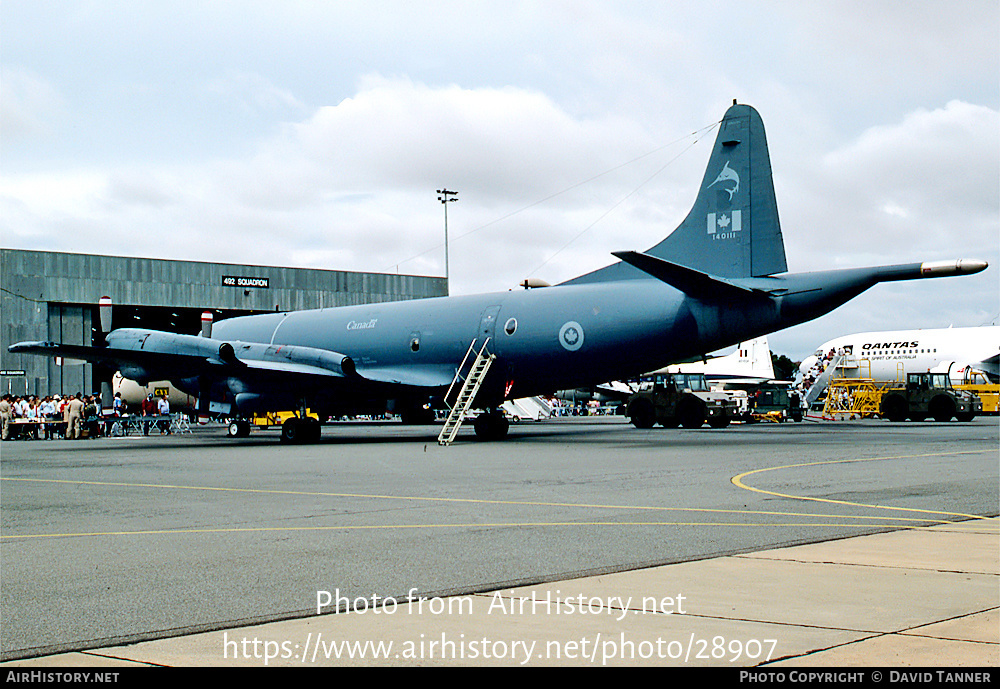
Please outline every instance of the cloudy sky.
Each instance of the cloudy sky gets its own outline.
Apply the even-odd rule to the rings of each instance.
[[[792,272],[966,257],[989,260],[991,268],[976,276],[879,285],[826,317],[771,336],[772,350],[799,360],[832,336],[867,330],[994,325],[1000,316],[1000,12],[997,2],[625,2],[621,1],[385,2],[4,0],[0,11],[0,245],[16,248],[443,276],[444,209],[434,190],[457,189],[459,201],[448,205],[452,294],[508,290],[529,275],[555,283],[612,262],[611,250],[647,249],[668,234],[687,213],[701,180],[719,120],[734,98],[757,107],[766,125],[789,268]]]

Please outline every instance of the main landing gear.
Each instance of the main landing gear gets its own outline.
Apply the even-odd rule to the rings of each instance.
[[[288,418],[282,425],[281,432],[281,441],[284,443],[293,444],[312,443],[320,441],[322,427],[320,423],[317,419],[308,416],[303,418],[295,417]]]
[[[488,441],[499,440],[505,438],[509,429],[509,421],[504,415],[501,409],[492,409],[478,415],[473,421],[475,433],[479,439]]]

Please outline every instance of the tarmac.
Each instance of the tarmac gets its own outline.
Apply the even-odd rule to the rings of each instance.
[[[519,666],[702,666],[788,669],[798,667],[864,667],[983,668],[992,681],[1000,664],[1000,519],[989,518],[888,532],[450,598],[338,601],[338,591],[316,592],[320,614],[304,618],[9,662],[3,667],[57,667],[106,668],[144,666],[212,667]],[[340,602],[350,611],[332,614]]]

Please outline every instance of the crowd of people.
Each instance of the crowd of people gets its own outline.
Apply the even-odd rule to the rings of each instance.
[[[822,374],[835,357],[837,353],[832,348],[828,353],[818,358],[809,370],[805,372],[799,386],[803,392],[807,392]]]
[[[15,437],[27,439],[49,439],[58,438],[75,439],[108,435],[115,420],[126,415],[126,408],[120,393],[116,393],[111,410],[104,410],[100,394],[86,395],[78,393],[64,396],[56,395],[41,397],[30,395],[21,396],[5,394],[0,399],[0,437],[5,440]],[[151,426],[156,428],[163,434],[170,434],[169,416],[170,412],[169,403],[165,395],[156,399],[151,393],[142,403],[140,412],[143,417],[161,417],[155,420],[151,419],[143,424],[143,432],[147,436]]]
[[[802,378],[796,386],[803,398],[836,357],[850,354],[850,351],[843,348],[839,348],[835,350],[831,348],[827,353],[820,355],[817,351],[817,360],[808,371],[805,372]]]

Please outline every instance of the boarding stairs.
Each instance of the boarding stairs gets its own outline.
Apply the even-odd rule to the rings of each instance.
[[[540,397],[535,397],[521,398],[507,401],[501,406],[506,414],[516,421],[525,420],[537,421],[548,418],[552,416],[552,406],[546,401]]]
[[[473,360],[471,368],[458,390],[458,394],[438,438],[438,444],[447,446],[452,443],[464,421],[470,409],[482,383],[495,358],[487,349],[489,338],[487,338]],[[470,356],[474,352],[477,341],[473,340],[445,396],[446,402],[459,380]]]
[[[848,354],[838,354],[831,359],[821,375],[819,375],[805,395],[805,405],[808,410],[835,378],[861,378],[861,362],[855,357]],[[869,377],[870,375],[870,362],[866,362],[869,366]],[[854,375],[847,374],[852,371]]]
[[[872,418],[881,413],[881,399],[886,390],[894,385],[894,382],[878,382],[868,378],[836,378],[830,382],[823,412],[823,418],[830,420]]]

